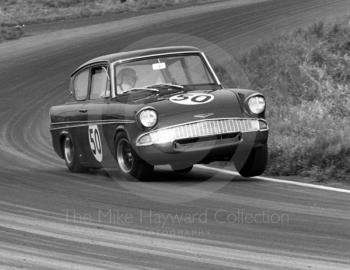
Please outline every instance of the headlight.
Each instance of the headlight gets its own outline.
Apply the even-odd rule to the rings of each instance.
[[[142,125],[147,128],[150,128],[155,126],[157,122],[158,118],[156,111],[152,109],[145,109],[139,113],[139,120]]]
[[[263,112],[265,110],[266,104],[264,97],[260,96],[254,96],[250,98],[249,97],[247,104],[250,111],[254,114],[259,114]]]

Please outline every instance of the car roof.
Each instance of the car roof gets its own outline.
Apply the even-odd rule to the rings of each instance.
[[[77,68],[72,74],[73,75],[81,69],[91,64],[105,62],[109,64],[118,61],[123,60],[140,57],[151,55],[164,54],[178,53],[187,52],[201,52],[198,48],[190,46],[173,46],[169,47],[163,47],[144,49],[117,53],[105,55],[92,59],[86,62]]]

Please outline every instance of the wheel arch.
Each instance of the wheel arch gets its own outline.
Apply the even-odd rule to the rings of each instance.
[[[123,132],[121,133],[125,133],[128,139],[130,140],[129,132],[127,130],[124,125],[120,125],[116,127],[114,134],[114,135],[113,139],[114,143],[117,136],[117,134]]]

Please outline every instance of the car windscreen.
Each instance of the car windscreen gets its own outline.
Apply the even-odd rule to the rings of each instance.
[[[115,74],[117,89],[117,93],[122,93],[132,88],[141,88],[153,85],[164,84],[169,84],[185,86],[198,85],[210,85],[215,84],[214,78],[203,58],[200,54],[179,54],[175,55],[169,55],[145,58],[115,65]]]

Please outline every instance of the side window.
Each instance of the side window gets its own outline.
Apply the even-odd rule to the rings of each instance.
[[[73,81],[73,86],[75,99],[79,101],[84,100],[87,98],[88,91],[89,77],[89,69],[87,69],[81,72],[76,75]]]
[[[90,99],[96,99],[100,98],[105,94],[106,90],[109,90],[108,83],[108,79],[107,72],[106,68],[101,67],[97,67],[92,69],[91,74],[91,86]]]

